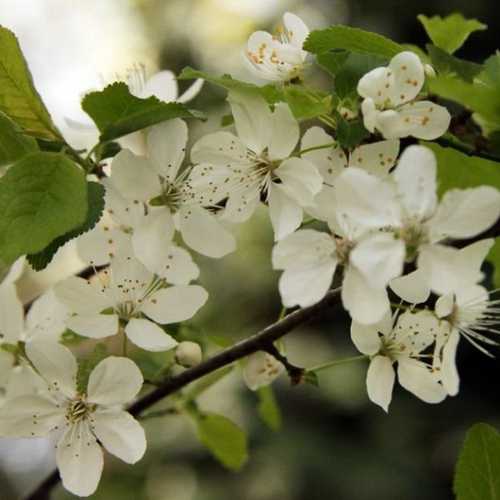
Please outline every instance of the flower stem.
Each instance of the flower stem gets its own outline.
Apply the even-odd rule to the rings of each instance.
[[[336,145],[335,141],[330,143],[324,144],[322,145],[314,146],[300,150],[297,154],[297,155],[301,155],[312,151],[330,148],[337,146]]]
[[[336,366],[366,359],[370,357],[367,355],[361,355],[359,356],[355,356],[332,361],[319,365],[312,367],[307,369],[306,372],[317,372],[325,370]]]

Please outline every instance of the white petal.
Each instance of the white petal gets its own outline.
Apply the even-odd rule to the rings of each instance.
[[[423,363],[412,359],[406,359],[398,361],[398,379],[400,384],[407,390],[412,393],[420,399],[425,402],[433,404],[442,402],[446,397],[447,393],[442,385],[438,383],[438,379],[429,370]]]
[[[153,273],[146,268],[138,259],[130,257],[118,257],[113,260],[111,267],[110,278],[107,292],[114,300],[114,304],[120,303],[126,300],[130,300],[135,301],[139,291],[144,290],[150,285],[154,277]]]
[[[73,397],[76,392],[76,379],[78,367],[75,357],[69,349],[59,343],[35,339],[25,345],[26,354],[34,367],[45,380],[49,386],[50,391],[56,393],[60,391],[67,397]]]
[[[334,240],[329,234],[311,229],[304,229],[295,232],[279,242],[274,246],[272,254],[272,263],[274,269],[298,268],[307,267],[311,265],[318,264],[326,257],[334,258],[335,246]]]
[[[156,352],[167,351],[175,347],[178,343],[174,339],[155,323],[146,319],[131,319],[125,328],[125,332],[129,340],[139,347],[149,351]]]
[[[0,436],[5,437],[17,437],[15,438],[45,436],[52,430],[64,422],[64,409],[58,409],[53,401],[43,397],[32,395],[26,395],[9,400],[8,404],[3,405],[0,409]]]
[[[441,367],[441,380],[444,387],[450,396],[454,396],[458,394],[460,381],[456,365],[456,353],[460,337],[458,331],[453,330],[443,349],[443,359]]]
[[[255,391],[261,387],[269,385],[274,380],[285,371],[285,366],[268,353],[262,351],[258,351],[247,357],[243,371],[244,381],[249,389]]]
[[[370,400],[381,407],[384,411],[388,412],[388,408],[391,401],[395,378],[395,374],[390,359],[384,356],[377,355],[373,358],[368,369],[367,376],[367,390]]]
[[[428,147],[418,146],[409,146],[402,154],[394,174],[401,200],[409,215],[415,217],[420,220],[427,218],[434,213],[437,202],[437,194],[436,179],[437,165],[434,153]]]
[[[3,284],[0,287],[0,342],[4,342],[17,344],[24,329],[24,311],[23,306],[17,295],[15,284]]]
[[[259,155],[270,142],[272,126],[271,121],[272,119],[269,107],[265,100],[257,94],[240,92],[233,90],[229,92],[227,99],[231,106],[232,113],[234,117],[236,129],[241,140],[248,148]]]
[[[268,195],[269,213],[275,236],[275,242],[289,235],[299,227],[303,218],[303,212],[301,207],[285,193],[280,184],[271,183]]]
[[[307,267],[285,269],[279,281],[279,289],[283,305],[288,308],[296,306],[307,307],[320,301],[326,294],[330,288],[337,263],[336,259],[329,258]]]
[[[343,150],[337,145],[327,148],[314,150],[301,155],[301,157],[314,164],[323,178],[324,182],[328,184],[333,185],[336,178],[343,170],[347,165],[347,159]],[[320,127],[314,126],[307,130],[301,140],[301,150],[309,149],[313,147],[322,146],[335,143],[334,139]]]
[[[163,176],[171,182],[176,178],[179,168],[184,160],[186,145],[188,137],[188,129],[186,123],[177,117],[176,119],[168,120],[152,127],[148,130],[147,139],[148,156],[155,168],[157,173]]]
[[[269,159],[272,160],[284,159],[290,155],[296,146],[299,139],[299,126],[297,121],[294,117],[289,107],[286,103],[279,103],[275,105],[274,112],[272,113],[271,134],[268,150]]]
[[[144,430],[140,423],[136,420],[128,413],[124,411],[101,412],[97,411],[94,416],[93,432],[108,452],[116,456],[125,462],[130,464],[134,464],[142,458],[146,449],[146,439]]]
[[[409,51],[405,51],[398,54],[392,58],[388,68],[392,74],[393,79],[391,83],[390,91],[391,105],[396,106],[412,100],[418,95],[424,83],[425,77],[424,68],[420,58],[414,53]]]
[[[112,306],[113,302],[110,299],[102,290],[102,285],[95,282],[91,283],[82,278],[76,277],[71,277],[59,283],[54,288],[55,297],[64,304],[70,311],[78,314],[87,315],[96,314]]]
[[[161,324],[166,324],[184,321],[193,317],[196,313],[205,303],[208,298],[208,294],[205,289],[197,285],[173,286],[157,291],[148,298],[143,305],[142,311],[153,320]]]
[[[304,207],[304,211],[312,217],[316,219],[330,223],[335,223],[336,213],[335,190],[332,186],[324,184],[321,191],[314,197],[313,205]]]
[[[129,402],[136,397],[142,387],[143,379],[141,372],[135,363],[129,359],[121,357],[110,356],[101,361],[92,371],[89,377],[87,392],[89,402],[109,406],[124,404]]]
[[[429,297],[431,291],[428,282],[426,273],[420,269],[417,270],[409,274],[393,279],[389,284],[392,291],[405,301],[411,304],[417,304],[426,302]]]
[[[434,313],[428,310],[415,311],[407,310],[399,315],[395,326],[392,335],[394,341],[404,346],[404,351],[398,358],[406,359],[408,356],[417,355],[429,347],[434,341],[435,337],[441,330],[440,322]]]
[[[113,257],[122,254],[127,254],[131,252],[130,241],[130,235],[125,233],[120,229],[114,229],[107,226],[99,225],[92,230],[84,234],[77,238],[77,249],[79,257],[84,261],[94,266],[101,266],[109,264]]]
[[[394,77],[386,67],[377,67],[365,74],[359,81],[357,86],[357,90],[360,96],[364,98],[363,105],[363,114],[365,115],[364,104],[366,100],[369,104],[370,109],[375,110],[375,105],[382,107],[391,97],[391,93],[394,82]]]
[[[362,324],[371,324],[380,321],[390,307],[390,303],[385,289],[375,288],[370,287],[368,282],[359,271],[352,266],[348,266],[345,272],[341,291],[343,305],[349,312],[353,320]]]
[[[429,223],[432,241],[436,241],[447,238],[454,238],[458,239],[474,237],[491,227],[500,217],[500,191],[490,186],[481,186],[464,190],[454,189],[446,192],[434,216]]]
[[[99,483],[103,468],[103,454],[101,448],[97,443],[95,438],[90,431],[88,421],[84,421],[68,427],[57,446],[57,450],[56,459],[62,482],[65,489],[78,496],[89,496],[95,492]]]
[[[117,314],[96,314],[94,315],[79,315],[71,317],[66,321],[67,327],[71,330],[82,336],[97,339],[103,338],[117,334],[119,329],[119,320]]]
[[[112,183],[110,178],[105,178],[100,181],[105,187],[106,191],[105,200],[105,214],[109,214],[111,221],[107,220],[103,217],[99,223],[103,225],[113,226],[110,222],[117,223],[127,228],[134,227],[141,224],[144,216],[144,206],[140,203],[135,203],[121,194],[118,190]]]
[[[173,72],[166,70],[157,73],[150,77],[146,82],[141,92],[139,97],[144,98],[154,96],[165,102],[173,102],[177,100],[178,94],[178,90],[177,81]]]
[[[260,189],[256,184],[247,189],[241,188],[230,195],[223,213],[220,217],[231,222],[240,223],[249,219],[253,214],[260,202]]]
[[[198,95],[202,88],[204,84],[204,79],[196,79],[192,85],[186,89],[184,93],[176,100],[180,103],[185,103],[190,101],[194,99]]]
[[[438,318],[447,318],[453,311],[455,304],[455,300],[454,296],[451,292],[450,294],[443,295],[438,298],[435,305],[435,313]]]
[[[405,246],[402,240],[389,233],[378,233],[369,236],[360,241],[350,253],[349,257],[351,265],[354,265],[364,276],[371,287],[378,288],[385,288],[391,279],[401,275],[403,268],[405,256]]]
[[[234,172],[227,166],[213,165],[205,163],[194,166],[190,171],[189,175],[182,187],[188,192],[185,196],[189,195],[191,203],[196,203],[204,207],[213,207],[229,196],[236,181]]]
[[[383,177],[388,174],[390,169],[395,165],[397,157],[399,153],[399,140],[387,140],[359,146],[352,152],[349,158],[349,167],[357,167],[379,177]]]
[[[1,285],[13,284],[20,278],[24,271],[26,262],[26,257],[22,256],[15,261],[11,266],[8,272],[2,280]]]
[[[234,236],[227,230],[223,226],[216,217],[201,207],[190,206],[180,211],[180,229],[184,242],[191,248],[204,255],[214,258],[220,258],[232,252],[236,249],[236,242]]]
[[[238,137],[228,132],[221,131],[205,135],[194,144],[191,150],[191,161],[196,164],[201,164],[206,163],[218,166],[228,166],[242,164],[248,164],[247,153],[247,148]]]
[[[302,49],[303,44],[305,40],[309,34],[309,29],[302,20],[302,19],[292,13],[286,12],[283,16],[284,27],[287,31],[290,38],[290,42],[297,48]]]
[[[123,196],[129,200],[147,201],[160,193],[161,189],[158,178],[152,165],[148,159],[135,155],[131,151],[124,149],[117,154],[113,159],[111,166],[112,170],[110,179],[113,185],[119,192]]]
[[[371,355],[377,354],[380,350],[381,346],[381,341],[380,341],[378,324],[368,325],[363,325],[356,322],[352,321],[350,333],[351,335],[351,339],[358,350],[359,351],[364,354]]]
[[[321,190],[323,183],[323,179],[314,165],[308,161],[300,158],[289,158],[283,162],[274,172],[282,181],[282,188],[288,195],[302,206],[310,205],[313,203],[314,197]]]
[[[363,115],[363,123],[365,127],[369,132],[374,133],[377,126],[378,118],[380,111],[376,107],[375,102],[370,98],[365,98],[362,102],[361,106],[361,110]]]

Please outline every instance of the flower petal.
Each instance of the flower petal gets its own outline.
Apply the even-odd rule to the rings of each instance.
[[[203,164],[205,163],[217,166],[232,166],[242,164],[247,165],[249,162],[247,156],[247,147],[240,139],[231,133],[223,131],[219,131],[202,137],[194,144],[191,150],[191,161],[195,164]]]
[[[300,49],[302,49],[305,40],[309,34],[309,30],[301,18],[291,13],[286,12],[283,17],[284,26],[287,32],[290,39],[291,44]]]
[[[95,438],[90,431],[88,421],[82,421],[74,425],[69,426],[57,445],[57,450],[56,459],[62,482],[65,489],[78,496],[89,496],[95,492],[101,477],[103,468],[103,453]]]
[[[202,88],[204,84],[204,79],[196,79],[191,86],[186,89],[183,94],[182,94],[175,100],[180,103],[185,103],[190,101],[194,99],[198,95]]]
[[[391,87],[389,88],[391,102],[391,106],[396,106],[412,100],[419,94],[423,86],[425,78],[424,68],[420,59],[415,53],[408,51],[403,51],[392,58],[388,67],[392,74],[390,78]]]
[[[247,357],[243,371],[243,376],[245,383],[250,390],[255,391],[261,387],[269,385],[280,375],[286,370],[283,364],[267,353],[262,351],[258,351]]]
[[[268,149],[269,160],[277,160],[286,158],[291,154],[298,142],[300,132],[298,122],[294,117],[287,103],[277,103],[272,114],[271,133]]]
[[[180,230],[183,240],[189,247],[202,254],[214,258],[220,258],[232,252],[236,249],[236,241],[233,235],[217,220],[216,216],[212,214],[203,208],[194,206],[190,206],[180,210]]]
[[[87,392],[89,402],[101,405],[110,406],[124,404],[129,402],[136,397],[142,387],[143,381],[142,373],[134,362],[127,358],[111,356],[101,361],[92,371],[89,377]]]
[[[163,122],[152,127],[148,130],[147,137],[147,142],[148,156],[156,171],[159,174],[171,182],[175,181],[179,168],[184,160],[188,134],[188,129],[186,124],[180,117]]]
[[[160,290],[151,295],[144,303],[142,310],[145,314],[156,322],[162,324],[174,323],[184,321],[193,317],[196,313],[205,303],[208,298],[208,294],[205,289],[197,285],[179,285]]]
[[[131,416],[128,412],[122,411],[97,411],[94,416],[93,432],[108,452],[116,456],[125,462],[130,464],[134,464],[142,458],[145,452],[147,443],[144,430],[140,423]]]
[[[351,339],[358,350],[362,353],[368,355],[373,355],[379,353],[381,346],[381,341],[380,341],[378,324],[368,325],[363,325],[356,322],[352,321],[350,333],[351,335]]]
[[[27,356],[35,368],[48,384],[50,392],[60,392],[70,398],[74,396],[76,392],[76,380],[78,367],[76,359],[70,350],[59,343],[36,339],[25,344],[25,350]]]
[[[352,152],[349,158],[349,167],[358,167],[378,177],[383,177],[388,174],[391,168],[395,165],[397,157],[399,153],[399,140],[392,139],[359,146]]]
[[[460,382],[456,364],[456,354],[458,345],[460,338],[459,332],[457,330],[453,330],[450,335],[443,349],[443,358],[441,368],[441,381],[449,396],[454,396],[458,394]]]
[[[152,96],[154,96],[165,102],[173,102],[177,100],[178,94],[178,87],[176,78],[174,73],[165,69],[155,74],[148,79],[138,97],[145,98]]]
[[[96,314],[94,315],[79,315],[68,318],[66,322],[67,327],[78,334],[90,338],[98,339],[107,337],[118,334],[119,328],[119,317],[115,314]]]
[[[395,373],[390,359],[384,356],[376,355],[371,361],[367,374],[367,390],[370,400],[381,407],[386,412],[388,412],[388,408],[392,399],[392,395],[395,378]]]
[[[0,341],[1,343],[5,342],[15,344],[21,339],[20,336],[24,329],[24,309],[22,303],[17,295],[16,286],[13,284],[3,284],[0,287]]]
[[[400,385],[423,401],[429,403],[434,404],[442,402],[446,397],[447,393],[443,386],[439,384],[438,380],[423,363],[409,358],[398,361],[398,378]]]
[[[289,235],[299,228],[303,218],[303,212],[301,207],[293,200],[289,198],[282,188],[280,184],[271,183],[269,189],[268,197],[269,213],[275,236],[275,242]]]
[[[409,304],[417,304],[426,302],[430,295],[431,290],[430,289],[426,273],[422,269],[418,269],[406,275],[395,278],[389,284],[393,292]]]
[[[159,326],[147,319],[131,319],[125,328],[125,332],[129,340],[142,349],[154,352],[168,351],[176,346],[177,342]]]

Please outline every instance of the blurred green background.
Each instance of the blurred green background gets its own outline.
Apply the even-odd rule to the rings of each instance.
[[[291,388],[285,376],[273,384],[284,421],[280,432],[272,432],[257,418],[257,397],[244,386],[239,369],[204,394],[200,400],[200,408],[224,414],[242,426],[249,435],[250,460],[240,473],[227,472],[198,444],[192,423],[184,416],[169,416],[146,421],[149,448],[144,460],[130,467],[107,456],[104,476],[94,500],[347,500],[444,500],[453,498],[451,485],[454,463],[466,429],[478,420],[500,425],[499,364],[462,342],[458,360],[462,383],[460,394],[437,406],[425,405],[397,387],[389,416],[368,401],[364,384],[366,368],[365,362],[334,368],[320,375],[320,389],[307,385]],[[187,65],[216,73],[230,73],[239,78],[251,79],[240,58],[246,39],[255,29],[272,29],[287,9],[301,16],[312,29],[342,23],[382,33],[398,41],[425,44],[426,36],[416,19],[417,13],[445,15],[456,10],[487,23],[490,30],[473,35],[460,54],[473,60],[482,60],[499,47],[500,20],[494,0],[459,1],[439,0],[400,1],[292,0],[0,0],[0,23],[16,31],[38,87],[59,126],[75,143],[82,138],[66,125],[65,118],[82,119],[78,98],[86,91],[125,75],[131,66],[144,63],[149,75],[162,68],[178,72]],[[278,274],[271,270],[272,231],[265,211],[261,209],[251,222],[235,228],[239,238],[238,252],[220,261],[195,257],[202,270],[201,279],[212,298],[196,321],[205,334],[237,339],[250,334],[277,318],[281,309],[277,287]],[[334,309],[286,338],[290,361],[306,367],[355,353],[348,339],[348,319],[341,309]],[[44,441],[16,442],[0,442],[0,499],[14,500],[29,492],[53,465],[51,445]],[[218,127],[219,117],[226,113],[223,92],[207,84],[193,105],[212,113],[208,123],[193,125],[192,138]],[[22,282],[22,295],[30,296],[41,287],[39,278]],[[319,85],[329,85],[320,73],[310,76]],[[57,277],[62,265],[56,263],[48,271]],[[54,499],[73,498],[59,489]]]

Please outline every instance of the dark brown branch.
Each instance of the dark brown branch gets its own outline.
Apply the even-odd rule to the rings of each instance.
[[[310,320],[339,300],[340,289],[330,291],[320,302],[312,306],[294,311],[282,319],[265,328],[255,335],[243,340],[220,352],[198,365],[170,378],[153,391],[143,396],[127,409],[132,415],[137,416],[164,398],[178,391],[194,381],[221,368],[260,350],[269,352],[272,343],[289,333],[298,326]],[[31,494],[25,500],[49,500],[52,489],[57,486],[60,479],[57,469]]]

